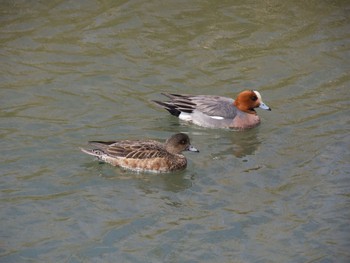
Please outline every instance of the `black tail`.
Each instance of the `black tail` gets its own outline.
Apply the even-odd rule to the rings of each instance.
[[[177,117],[181,114],[181,111],[178,110],[175,105],[173,105],[170,103],[159,101],[153,100],[153,102],[157,104],[157,105],[162,107],[163,108],[164,108],[171,114]]]

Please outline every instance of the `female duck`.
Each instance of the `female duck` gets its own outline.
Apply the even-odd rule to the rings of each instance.
[[[187,161],[184,155],[180,154],[184,151],[200,152],[190,144],[190,138],[185,134],[179,133],[170,137],[164,144],[153,140],[133,140],[111,141],[106,142],[100,141],[90,141],[89,144],[94,147],[91,149],[81,149],[83,152],[96,157],[101,161],[120,167],[137,171],[160,172],[169,172],[184,169],[187,165]]]

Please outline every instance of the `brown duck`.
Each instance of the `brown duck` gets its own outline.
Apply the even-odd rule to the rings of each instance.
[[[101,161],[108,163],[112,165],[136,171],[159,172],[170,172],[184,169],[187,165],[187,161],[182,152],[187,151],[199,152],[196,148],[191,145],[189,137],[183,133],[177,133],[172,136],[163,143],[153,140],[132,140],[110,141],[90,141],[89,144],[93,149],[86,149],[80,148],[83,152],[96,157]]]

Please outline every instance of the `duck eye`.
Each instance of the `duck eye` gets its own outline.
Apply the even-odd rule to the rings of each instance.
[[[181,140],[180,144],[181,143],[182,144],[186,144],[186,141],[185,140]]]
[[[252,100],[255,101],[259,98],[256,96],[252,96]]]

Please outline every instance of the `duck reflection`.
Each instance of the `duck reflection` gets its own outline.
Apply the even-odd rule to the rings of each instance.
[[[151,195],[160,191],[180,192],[192,187],[192,183],[194,174],[185,170],[171,173],[161,173],[157,174],[147,173],[136,173],[117,167],[111,167],[107,166],[102,163],[93,163],[94,168],[100,177],[103,177],[110,180],[128,180],[133,184],[141,191],[146,195]]]
[[[251,155],[253,155],[258,148],[260,146],[261,142],[258,138],[258,136],[257,129],[256,129],[245,132],[237,132],[237,136],[232,136],[228,138],[231,142],[232,147],[230,151],[238,158],[242,158]]]
[[[238,158],[243,158],[247,156],[253,155],[258,148],[260,146],[261,142],[258,137],[258,129],[251,130],[242,132],[238,131],[232,131],[224,132],[220,133],[220,137],[215,140],[216,145],[215,158],[220,158],[221,156],[232,155]]]

